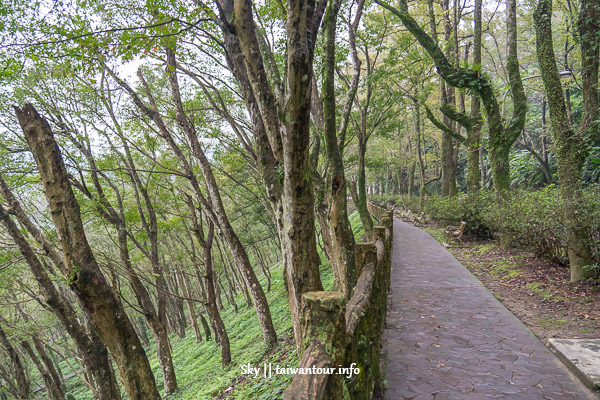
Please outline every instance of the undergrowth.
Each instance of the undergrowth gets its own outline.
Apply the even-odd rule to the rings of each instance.
[[[282,263],[280,262],[271,267],[271,291],[266,294],[270,306],[271,314],[279,339],[275,345],[270,347],[264,343],[254,308],[248,308],[241,293],[236,299],[239,309],[237,315],[232,307],[224,301],[225,310],[220,312],[230,338],[232,362],[226,369],[221,366],[220,348],[216,346],[214,340],[197,343],[191,326],[187,329],[185,338],[180,339],[175,335],[170,335],[174,364],[179,387],[175,393],[164,398],[171,400],[195,400],[215,398],[232,399],[249,399],[272,400],[281,398],[292,377],[291,375],[272,375],[272,379],[265,379],[262,375],[255,378],[242,375],[242,365],[249,364],[253,367],[262,367],[264,363],[286,367],[297,367],[298,359],[292,332],[292,323],[284,284]],[[157,360],[155,344],[152,339],[150,346],[146,349],[159,391],[163,394],[163,379],[161,370]],[[77,399],[88,400],[93,398],[91,392],[76,377],[68,380],[68,392]],[[319,249],[322,262],[320,267],[321,277],[325,290],[330,290],[333,284],[333,275],[329,262]],[[354,212],[350,217],[351,223],[356,240],[360,241],[364,233],[358,213]],[[267,285],[265,277],[261,275],[259,280],[264,289]],[[65,374],[71,371],[66,364],[60,363]]]

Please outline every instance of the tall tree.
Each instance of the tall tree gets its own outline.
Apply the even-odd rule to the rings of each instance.
[[[252,2],[248,0],[217,0],[225,38],[225,47],[236,78],[243,89],[243,95],[251,115],[255,115],[265,135],[259,129],[254,132],[259,141],[260,157],[274,162],[282,171],[281,191],[267,185],[270,196],[281,192],[281,200],[274,198],[272,202],[281,204],[280,228],[285,264],[285,275],[296,343],[300,349],[303,319],[300,313],[301,298],[303,293],[323,289],[319,272],[320,261],[316,245],[314,201],[310,172],[309,155],[312,65],[317,33],[325,7],[325,2],[301,1],[288,2],[286,12],[286,79],[284,93],[285,103],[283,108],[279,110],[277,99],[269,82],[264,60],[261,54],[252,11]]]
[[[329,224],[331,231],[333,253],[332,264],[341,285],[341,290],[349,300],[356,281],[356,272],[354,262],[354,237],[350,224],[347,211],[347,197],[348,193],[342,154],[350,112],[358,86],[358,76],[353,79],[352,85],[349,89],[348,97],[338,132],[336,121],[335,70],[336,23],[341,3],[341,0],[334,0],[328,3],[323,20],[325,62],[323,64],[323,108],[324,130],[328,163],[330,174],[328,181],[331,185],[329,191],[330,199]],[[349,26],[350,41],[354,40],[362,12],[364,1],[360,0],[358,4],[355,19]],[[360,61],[354,60],[354,64],[358,64],[355,75],[360,75]],[[353,57],[357,57],[355,43],[351,43]]]
[[[207,295],[207,306],[208,312],[215,334],[216,339],[221,346],[222,360],[222,365],[226,366],[231,362],[231,358],[229,338],[224,324],[219,312],[216,298],[212,251],[215,227],[213,222],[209,222],[208,231],[205,236],[202,215],[198,216],[191,196],[186,196],[190,212],[190,216],[192,221],[194,234],[202,248],[204,267],[204,277]]]
[[[21,357],[13,345],[9,340],[1,324],[0,327],[0,344],[4,349],[8,355],[9,359],[11,363],[10,368],[15,377],[16,385],[14,386],[13,393],[16,397],[25,398],[29,398],[31,391],[30,382],[23,364]]]
[[[40,116],[30,103],[21,108],[15,107],[15,111],[39,170],[54,225],[60,239],[69,285],[78,297],[98,328],[101,338],[111,352],[120,372],[121,379],[130,398],[135,399],[156,399],[160,398],[147,357],[131,322],[126,314],[122,304],[118,299],[102,273],[86,238],[81,218],[79,205],[71,189],[66,168],[48,122]]]
[[[578,214],[578,203],[581,198],[582,185],[581,174],[585,160],[589,153],[591,137],[598,132],[600,112],[598,94],[598,80],[600,33],[600,3],[594,0],[582,0],[578,24],[578,28],[581,42],[582,90],[584,115],[578,129],[574,129],[569,121],[566,103],[554,52],[552,32],[552,0],[539,0],[534,13],[537,55],[550,111],[551,129],[554,137],[561,196],[567,231],[569,261],[572,281],[581,281],[594,276],[593,270],[583,268],[591,261],[591,250],[588,243],[587,233],[582,228],[581,218]]]
[[[520,135],[524,125],[527,107],[525,94],[520,76],[517,49],[516,24],[516,13],[510,10],[516,10],[515,1],[507,1],[507,28],[508,32],[507,43],[508,60],[507,67],[511,92],[513,99],[513,112],[511,120],[507,123],[503,118],[500,107],[495,94],[493,85],[489,78],[481,74],[477,66],[477,70],[454,66],[447,58],[434,40],[426,33],[409,13],[407,0],[400,0],[397,8],[379,0],[374,1],[397,16],[403,24],[429,54],[433,60],[441,77],[450,85],[459,88],[466,88],[479,95],[486,112],[489,134],[489,153],[497,199],[500,203],[510,187],[510,169],[509,154],[513,143]]]
[[[6,210],[0,204],[0,220],[28,265],[37,282],[44,301],[61,322],[72,339],[81,355],[85,366],[97,383],[95,394],[99,400],[119,400],[121,395],[106,347],[102,342],[95,329],[86,331],[86,327],[79,322],[77,313],[73,305],[53,283],[47,270],[36,255],[34,251]],[[20,223],[42,248],[44,253],[63,275],[67,275],[62,256],[55,249],[53,245],[30,220],[3,178],[0,174],[0,192],[6,201],[7,205]]]

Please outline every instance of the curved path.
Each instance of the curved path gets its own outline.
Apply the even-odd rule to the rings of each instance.
[[[514,399],[594,399],[598,397],[569,372],[557,358],[465,268],[441,245],[427,233],[395,219],[391,283],[386,329],[384,333],[384,350],[386,354],[386,399],[478,399],[491,398]]]

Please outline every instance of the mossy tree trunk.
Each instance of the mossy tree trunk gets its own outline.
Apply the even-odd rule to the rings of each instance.
[[[414,134],[416,138],[417,164],[419,172],[419,203],[418,201],[419,212],[423,211],[424,207],[425,185],[426,187],[425,178],[425,166],[423,160],[423,155],[421,141],[423,134],[421,123],[421,102],[418,91],[415,91],[415,95],[410,97],[413,102],[413,124]]]
[[[525,123],[526,107],[526,99],[521,80],[517,55],[516,28],[516,14],[509,13],[507,20],[508,35],[507,42],[508,57],[507,62],[507,68],[513,101],[513,115],[509,122],[505,123],[492,84],[486,76],[480,73],[480,66],[476,69],[470,69],[454,66],[448,59],[435,41],[423,30],[419,24],[409,13],[407,0],[399,0],[397,8],[381,0],[374,1],[398,17],[406,28],[429,54],[432,58],[441,77],[451,86],[468,89],[479,96],[486,112],[488,125],[489,139],[490,163],[492,167],[497,201],[502,201],[504,195],[510,187],[510,177],[509,152],[512,145],[521,133]],[[507,0],[507,10],[514,9],[514,0]]]
[[[31,391],[30,382],[22,362],[21,357],[13,345],[9,340],[1,324],[0,327],[0,344],[8,356],[10,363],[9,367],[15,378],[15,385],[9,385],[9,387],[13,387],[12,392],[15,397],[24,399],[29,398]]]
[[[86,238],[80,213],[79,205],[71,188],[66,168],[48,122],[40,116],[31,104],[26,104],[22,109],[15,107],[16,114],[38,168],[52,219],[60,241],[69,285],[80,300],[83,308],[90,316],[97,327],[101,339],[109,349],[119,369],[121,379],[128,394],[131,399],[158,400],[160,396],[145,352],[132,324],[119,300],[102,273]]]
[[[335,50],[336,24],[341,1],[335,0],[328,3],[323,20],[324,47],[325,59],[323,66],[323,116],[326,151],[330,174],[328,181],[330,185],[329,192],[330,199],[329,220],[333,251],[332,265],[337,272],[341,292],[349,299],[356,282],[356,273],[354,263],[354,237],[348,216],[347,205],[348,184],[345,177],[342,153],[350,112],[358,86],[358,78],[360,74],[360,62],[355,55],[355,34],[362,12],[363,0],[359,1],[357,13],[353,24],[349,26],[351,46],[354,63],[354,76],[338,132],[336,120],[335,71]]]
[[[569,262],[572,282],[588,279],[594,275],[593,271],[583,268],[591,262],[587,233],[582,228],[582,216],[578,215],[578,203],[581,198],[582,183],[581,174],[584,163],[589,151],[589,136],[597,131],[599,114],[598,91],[598,77],[599,55],[598,50],[600,30],[600,4],[595,0],[582,0],[579,21],[582,50],[582,79],[584,116],[578,130],[574,130],[569,121],[565,99],[553,47],[552,30],[552,0],[539,0],[534,13],[537,54],[550,112],[551,127],[555,143],[561,197],[567,232]]]
[[[366,150],[366,140],[362,140],[359,136],[359,158],[357,176],[357,202],[356,204],[367,240],[371,240],[373,233],[373,223],[367,208],[366,177],[366,168],[365,164]]]
[[[186,196],[186,200],[188,205],[192,222],[194,235],[201,246],[202,250],[204,269],[203,277],[205,282],[207,302],[207,310],[214,330],[217,343],[221,346],[222,362],[223,368],[231,363],[230,341],[224,323],[220,315],[218,307],[215,279],[214,277],[213,264],[212,249],[214,237],[214,224],[209,220],[207,232],[205,235],[202,214],[198,216],[191,196]]]
[[[456,174],[458,165],[454,156],[459,143],[452,135],[447,134],[443,134],[441,150],[442,156],[442,197],[454,197],[457,192]],[[454,21],[450,17],[450,0],[442,0],[441,3],[443,16],[444,32],[445,54],[451,63],[456,63],[457,59],[456,55],[457,43],[452,39],[453,28],[458,22],[455,15]],[[440,103],[444,106],[456,107],[456,99],[455,88],[442,82],[440,86]],[[457,133],[456,125],[454,121],[444,114],[442,121],[448,130]],[[435,22],[435,18],[433,12],[433,7],[429,6],[432,29]],[[437,41],[437,37],[432,38]]]
[[[0,204],[0,220],[11,237],[30,268],[41,290],[45,303],[61,322],[77,348],[82,357],[84,365],[96,382],[96,394],[99,400],[119,400],[121,396],[117,381],[108,356],[108,351],[94,330],[87,332],[85,326],[80,323],[73,305],[58,291],[47,272],[32,248],[15,223]],[[16,198],[12,193],[0,174],[0,191],[21,225],[34,237],[45,253],[59,270],[63,271],[65,267],[61,257],[55,249],[27,217]],[[35,341],[39,353],[44,354]]]
[[[467,179],[467,192],[472,195],[480,189],[481,175],[480,163],[481,135],[480,110],[481,104],[479,96],[475,95],[471,97],[471,120],[477,121],[470,131],[467,129],[467,142],[466,140],[468,166]],[[482,46],[482,0],[475,0],[474,18],[473,59],[473,65],[480,68],[482,60],[481,54]]]
[[[411,160],[413,161],[410,161],[408,176],[408,188],[407,193],[408,191],[409,202],[412,197],[414,192],[415,175],[417,161],[415,160]],[[420,149],[420,143],[421,142],[417,143],[417,144]]]
[[[314,4],[308,1],[287,2],[286,23],[287,51],[284,105],[279,103],[268,78],[266,62],[261,53],[252,12],[252,2],[248,0],[221,1],[221,16],[231,27],[224,26],[225,35],[228,39],[225,45],[228,54],[237,56],[236,79],[248,82],[250,91],[244,94],[247,104],[251,100],[255,102],[268,140],[259,156],[272,156],[279,161],[281,196],[282,223],[279,227],[285,261],[285,275],[296,343],[300,349],[303,326],[300,307],[302,293],[322,289],[319,270],[320,261],[316,246],[314,200],[309,159],[312,63],[317,33],[324,10],[325,3]]]
[[[29,357],[33,362],[40,374],[44,382],[46,393],[49,399],[54,400],[65,400],[65,395],[60,386],[60,382],[55,381],[52,376],[41,361],[39,357],[34,352],[30,344],[27,340],[21,340],[21,346],[25,351]]]

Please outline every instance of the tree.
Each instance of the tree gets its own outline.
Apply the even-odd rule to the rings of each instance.
[[[349,38],[355,66],[355,76],[351,85],[343,112],[342,119],[339,130],[336,124],[335,69],[335,50],[336,24],[341,1],[333,0],[327,6],[323,20],[325,62],[323,64],[323,108],[324,134],[326,141],[326,150],[330,175],[327,179],[331,186],[329,191],[330,199],[329,219],[328,223],[332,239],[332,266],[339,281],[341,290],[349,300],[357,280],[354,262],[354,237],[348,217],[347,208],[347,183],[344,172],[344,166],[342,154],[351,108],[356,94],[360,69],[360,62],[357,57],[356,52],[355,36],[362,13],[364,1],[359,1],[353,23],[349,25]]]
[[[508,12],[507,25],[508,34],[507,46],[508,56],[507,67],[511,92],[513,99],[513,115],[509,122],[505,123],[492,84],[487,76],[481,73],[480,68],[474,69],[453,66],[436,43],[419,25],[409,13],[406,0],[401,0],[397,9],[385,2],[376,0],[376,2],[397,16],[404,25],[414,36],[429,54],[433,60],[441,77],[450,85],[459,88],[464,88],[478,94],[486,112],[489,132],[489,152],[497,200],[501,201],[504,195],[510,186],[510,176],[509,153],[513,143],[520,135],[525,122],[526,110],[526,98],[520,75],[517,51],[516,32],[516,8],[515,1],[507,0],[507,7]]]
[[[147,357],[131,322],[127,316],[120,301],[118,300],[102,274],[85,236],[78,203],[69,184],[68,175],[48,122],[40,116],[31,104],[26,104],[22,109],[15,106],[15,111],[41,175],[53,222],[61,243],[69,285],[79,298],[98,328],[100,336],[111,352],[118,367],[128,395],[133,399],[156,399],[160,398]]]
[[[2,326],[0,324],[0,344],[4,349],[8,355],[9,359],[11,363],[10,367],[15,377],[15,382],[12,389],[14,396],[22,398],[28,398],[31,392],[30,383],[29,379],[26,374],[21,357],[13,345],[9,340]]]
[[[251,115],[257,119],[253,132],[258,143],[260,157],[281,170],[282,181],[273,182],[272,171],[263,170],[263,176],[272,205],[282,207],[276,211],[285,260],[285,275],[296,343],[299,349],[301,343],[302,321],[300,313],[301,298],[303,293],[323,289],[318,268],[320,263],[316,245],[314,202],[310,173],[309,154],[312,64],[317,33],[325,7],[325,2],[296,1],[287,3],[286,18],[287,55],[286,64],[287,72],[284,92],[285,104],[282,109],[278,109],[278,102],[267,76],[265,61],[261,54],[252,13],[252,3],[248,0],[224,0],[217,2],[227,55]]]
[[[580,226],[582,216],[578,215],[578,201],[581,197],[582,184],[581,177],[582,168],[590,149],[590,138],[598,132],[600,109],[598,94],[598,81],[600,33],[600,4],[592,0],[582,0],[578,26],[581,43],[582,83],[584,115],[578,129],[574,129],[569,121],[566,103],[554,52],[552,33],[552,0],[539,0],[534,13],[537,55],[550,111],[551,127],[555,142],[560,189],[567,232],[569,260],[572,281],[581,281],[594,276],[594,271],[584,269],[589,264],[591,257],[587,236]]]
[[[52,281],[47,270],[41,262],[6,210],[0,204],[0,220],[30,268],[38,284],[44,300],[50,309],[62,323],[82,356],[84,364],[98,384],[96,389],[97,397],[101,400],[120,399],[120,391],[108,355],[108,351],[93,327],[87,333],[84,326],[79,323],[75,308],[56,287]],[[42,248],[44,253],[63,275],[68,275],[62,256],[55,249],[50,240],[44,237],[27,216],[2,176],[0,174],[0,192],[18,221],[38,243]]]

